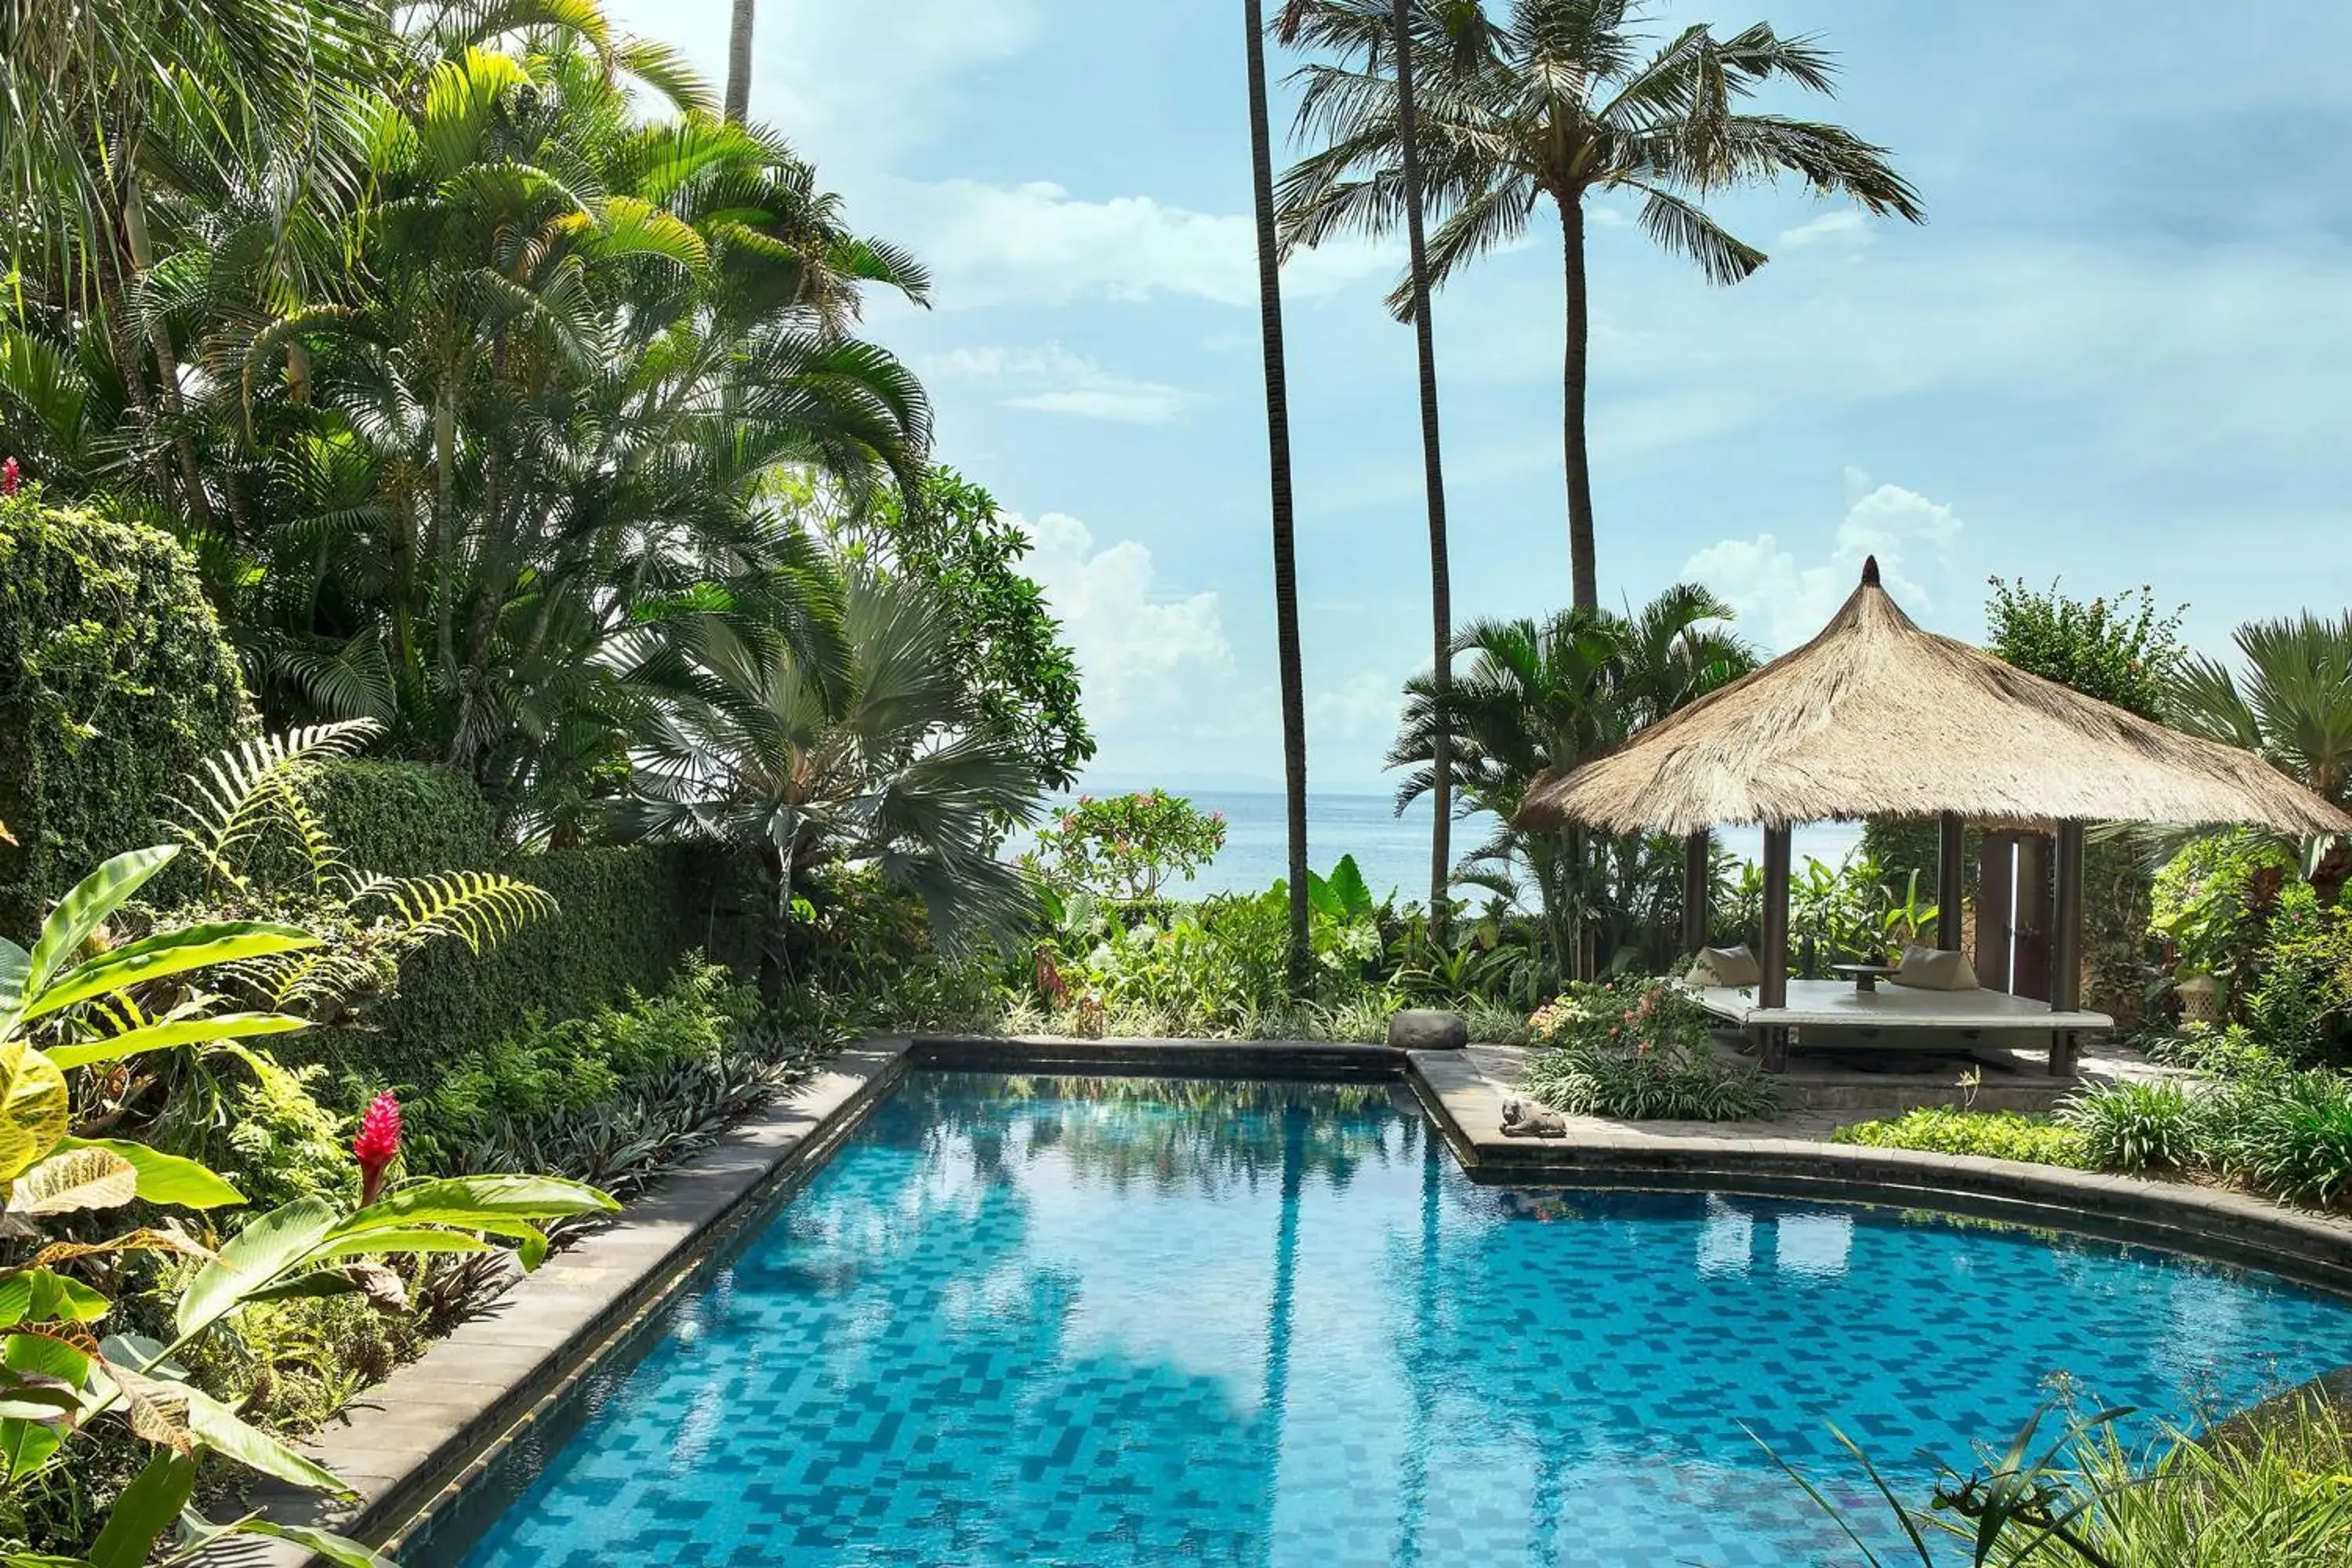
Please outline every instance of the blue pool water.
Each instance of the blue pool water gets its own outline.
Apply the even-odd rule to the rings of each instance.
[[[1939,1457],[1967,1468],[1973,1442],[2006,1437],[2062,1374],[2098,1399],[2185,1421],[2352,1361],[2352,1310],[2270,1278],[2114,1246],[1865,1208],[1690,1194],[1518,1193],[1475,1186],[1381,1089],[916,1075],[761,1232],[662,1321],[640,1363],[592,1379],[579,1417],[518,1448],[472,1509],[495,1520],[445,1519],[404,1560],[491,1568],[656,1564],[921,1565],[1218,1563],[1379,1568],[1402,1564],[1782,1565],[1849,1563],[1852,1550],[1774,1466],[1750,1430],[1842,1499],[1865,1501],[1828,1427],[1836,1423],[1922,1499]]]

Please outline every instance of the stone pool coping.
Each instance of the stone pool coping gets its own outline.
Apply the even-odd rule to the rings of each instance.
[[[2126,1240],[2256,1267],[2352,1298],[2352,1223],[2290,1210],[2233,1193],[1995,1160],[1835,1144],[1777,1124],[1629,1123],[1574,1116],[1561,1139],[1504,1138],[1499,1115],[1525,1053],[1500,1046],[1412,1052],[1375,1045],[1301,1041],[1091,1040],[1041,1037],[919,1036],[866,1040],[670,1172],[607,1225],[559,1254],[482,1316],[467,1322],[360,1399],[303,1450],[356,1489],[356,1501],[340,1501],[270,1481],[257,1486],[248,1505],[280,1521],[330,1529],[373,1542],[396,1542],[474,1482],[603,1358],[691,1279],[706,1258],[776,1198],[814,1172],[912,1066],[1052,1075],[1262,1078],[1399,1082],[1412,1095],[1471,1179],[1486,1184],[1718,1190],[1955,1211]],[[293,1542],[248,1538],[218,1546],[203,1560],[213,1568],[301,1568],[317,1559]]]

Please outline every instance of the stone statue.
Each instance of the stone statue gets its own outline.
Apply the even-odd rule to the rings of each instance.
[[[1545,1108],[1514,1098],[1506,1100],[1503,1105],[1501,1131],[1507,1137],[1562,1138],[1568,1134],[1562,1115]]]

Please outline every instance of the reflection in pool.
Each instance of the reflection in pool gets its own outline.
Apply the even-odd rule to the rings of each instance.
[[[488,1568],[656,1564],[1759,1564],[1845,1563],[1837,1532],[1780,1474],[1748,1431],[1858,1502],[1827,1426],[1842,1426],[1902,1481],[1924,1486],[1931,1455],[1965,1462],[1971,1441],[2007,1436],[2063,1373],[2104,1401],[2181,1418],[2352,1361],[2352,1310],[2272,1279],[2111,1246],[1853,1207],[1685,1194],[1522,1193],[1476,1187],[1380,1089],[916,1075],[740,1255],[669,1313],[641,1364],[598,1374],[575,1434],[518,1451],[467,1513],[501,1513],[468,1549],[478,1520],[451,1516],[406,1559]]]

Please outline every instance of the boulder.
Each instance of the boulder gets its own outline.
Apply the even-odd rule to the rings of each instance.
[[[1392,1047],[1413,1050],[1460,1049],[1469,1042],[1466,1020],[1462,1014],[1438,1009],[1403,1009],[1392,1016],[1388,1027],[1388,1045]]]

